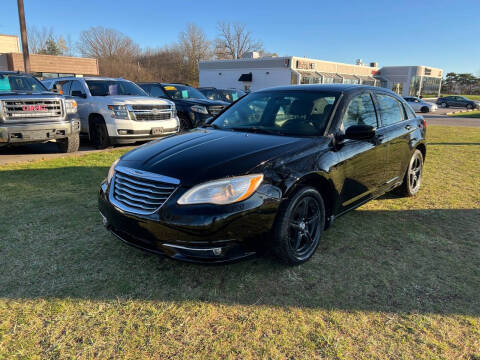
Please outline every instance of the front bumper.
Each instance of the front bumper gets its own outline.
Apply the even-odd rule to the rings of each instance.
[[[114,206],[109,200],[108,187],[104,181],[99,192],[99,209],[105,226],[116,236],[129,245],[179,260],[201,263],[219,263],[230,262],[254,255],[256,251],[267,245],[267,239],[274,222],[281,198],[280,192],[268,185],[262,185],[256,193],[248,199],[239,203],[223,206],[205,205],[180,206],[175,203],[184,191],[179,188],[171,197],[157,212],[151,215],[140,215],[128,213]]]
[[[0,123],[0,144],[7,145],[5,144],[28,143],[43,142],[51,140],[64,138],[80,132],[80,123],[79,119],[75,118],[70,120],[50,122],[22,123]]]

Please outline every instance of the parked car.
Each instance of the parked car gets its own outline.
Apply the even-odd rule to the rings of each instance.
[[[178,132],[179,124],[174,103],[165,99],[152,99],[138,86],[133,82],[119,78],[91,77],[61,77],[49,82],[51,89],[61,93],[71,95],[78,102],[78,111],[81,122],[81,133],[87,135],[92,143],[98,148],[103,148],[116,144],[126,144],[150,140]]]
[[[0,146],[15,145],[31,143],[41,143],[55,140],[59,151],[64,153],[77,151],[79,147],[79,139],[80,123],[77,113],[77,104],[74,99],[50,92],[34,76],[24,73],[16,72],[0,71]]]
[[[202,87],[197,89],[204,94],[208,99],[213,100],[218,100],[230,103],[234,102],[246,95],[244,91],[236,89],[219,89],[212,87]]]
[[[425,101],[420,98],[416,97],[412,97],[411,96],[407,97],[404,97],[405,101],[410,105],[415,112],[419,112],[426,113],[435,111],[439,108],[436,104]]]
[[[219,114],[229,103],[223,101],[211,100],[206,97],[198,90],[185,84],[169,84],[163,83],[152,82],[148,83],[138,83],[139,86],[147,92],[150,96],[169,99],[175,103],[182,129],[191,129],[203,124],[206,120]]]
[[[225,262],[249,256],[262,247],[270,246],[283,262],[294,265],[306,261],[314,254],[324,230],[339,216],[395,188],[407,197],[416,195],[421,185],[426,148],[425,139],[426,129],[423,117],[417,115],[403,99],[387,89],[359,85],[337,84],[333,85],[299,85],[266,89],[252,93],[230,106],[212,122],[196,130],[168,138],[129,152],[113,163],[99,193],[99,207],[105,226],[115,235],[131,245],[178,259],[201,262]]]
[[[440,97],[438,98],[436,103],[443,108],[452,107],[464,107],[468,109],[471,109],[480,108],[480,102],[471,100],[463,96],[447,96],[445,97]]]

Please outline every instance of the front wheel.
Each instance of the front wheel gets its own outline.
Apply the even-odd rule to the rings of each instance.
[[[70,153],[78,151],[80,143],[80,137],[78,133],[75,134],[70,136],[66,138],[57,140],[56,144],[59,151],[59,152],[64,153]]]
[[[93,145],[98,149],[105,149],[111,145],[110,140],[106,126],[103,119],[94,119],[90,125],[90,138]]]
[[[429,112],[429,108],[427,106],[423,106],[421,109],[421,112],[424,113],[428,113]]]
[[[324,201],[318,191],[311,187],[304,187],[299,190],[284,203],[281,208],[276,221],[274,229],[274,251],[279,259],[283,262],[289,265],[298,265],[305,262],[310,259],[317,249],[325,224],[325,212]]]
[[[402,185],[398,188],[398,192],[402,195],[407,197],[411,197],[416,195],[420,188],[423,175],[423,167],[424,161],[422,152],[420,150],[416,149],[413,154],[410,161],[405,175],[403,181]]]
[[[473,107],[471,104],[467,104],[466,108],[470,110],[474,108]]]

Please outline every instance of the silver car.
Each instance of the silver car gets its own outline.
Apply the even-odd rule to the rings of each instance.
[[[428,102],[425,101],[420,98],[416,97],[404,97],[404,98],[413,109],[415,112],[419,112],[426,113],[435,111],[439,108],[436,104]]]

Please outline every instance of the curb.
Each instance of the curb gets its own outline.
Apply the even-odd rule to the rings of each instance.
[[[449,112],[444,115],[451,115],[459,113],[465,113],[470,112],[477,111],[477,109],[471,109],[469,110],[462,110],[450,112]]]

